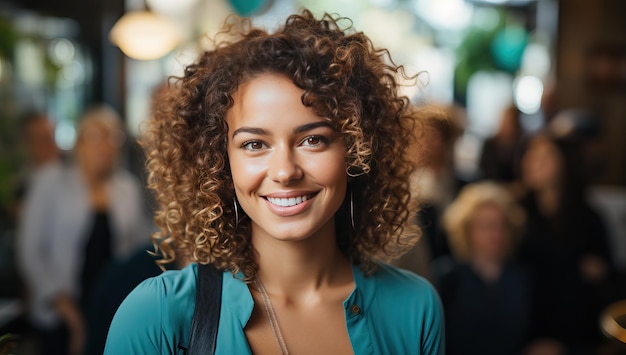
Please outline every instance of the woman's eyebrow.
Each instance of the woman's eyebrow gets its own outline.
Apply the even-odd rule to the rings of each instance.
[[[326,127],[331,128],[330,122],[324,121],[317,121],[319,122],[314,122],[306,124],[299,126],[294,129],[294,133],[301,133],[305,132],[321,127]],[[268,135],[268,133],[265,129],[261,128],[251,127],[240,127],[233,132],[231,139],[234,138],[237,134],[244,133],[248,133],[258,135]]]
[[[261,128],[247,127],[240,127],[233,132],[232,137],[233,138],[238,134],[243,133],[247,133],[259,135],[268,135],[267,131]]]
[[[294,129],[294,133],[300,133],[309,131],[319,127],[325,127],[332,128],[329,122],[325,121],[317,121],[319,122],[315,122],[299,126]]]

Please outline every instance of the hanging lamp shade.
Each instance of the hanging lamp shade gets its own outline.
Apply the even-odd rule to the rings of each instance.
[[[183,14],[187,15],[190,11],[193,11],[194,7],[198,4],[199,0],[146,0],[146,3],[151,11],[164,16],[172,15],[176,16],[177,15]]]
[[[110,41],[119,47],[124,54],[131,58],[139,60],[151,60],[158,59],[168,54],[180,44],[182,40],[182,35],[176,24],[172,21],[166,18],[147,11],[133,11],[127,13],[119,19],[112,29],[109,35]]]

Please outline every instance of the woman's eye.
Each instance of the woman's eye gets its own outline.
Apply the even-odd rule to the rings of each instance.
[[[265,148],[265,144],[259,141],[250,141],[243,143],[241,147],[245,149],[254,151],[255,150],[260,150]]]
[[[327,141],[324,137],[318,136],[309,136],[304,139],[302,144],[308,146],[318,146],[326,143]]]

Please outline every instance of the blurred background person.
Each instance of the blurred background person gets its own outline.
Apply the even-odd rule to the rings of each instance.
[[[598,328],[598,318],[600,310],[607,302],[608,295],[602,293],[607,283],[611,282],[614,269],[609,250],[608,238],[603,220],[587,202],[585,197],[586,183],[581,167],[580,143],[573,139],[556,137],[550,131],[539,133],[530,140],[522,160],[521,183],[527,191],[521,202],[527,212],[527,228],[519,252],[520,261],[528,267],[532,275],[534,295],[533,319],[532,323],[533,337],[540,345],[545,338],[552,343],[559,354],[591,354],[602,338]],[[534,354],[532,346],[528,354]]]
[[[55,125],[47,114],[39,112],[32,112],[25,115],[20,123],[22,143],[25,159],[18,176],[18,180],[15,191],[15,198],[14,215],[17,219],[24,198],[34,177],[47,166],[51,164],[59,164],[61,161],[61,152],[57,146],[55,140]]]
[[[162,271],[156,262],[156,258],[147,251],[153,248],[149,242],[142,247],[137,249],[130,257],[113,260],[99,278],[88,298],[84,301],[86,325],[88,329],[84,354],[102,354],[104,350],[106,339],[111,322],[119,306],[129,293],[140,283],[147,278],[159,275]],[[184,267],[183,261],[170,266],[175,269]]]
[[[146,238],[145,245],[139,248],[128,258],[120,258],[111,262],[98,281],[93,287],[93,291],[85,302],[86,306],[85,313],[88,331],[84,354],[102,354],[104,350],[106,339],[111,322],[119,306],[129,293],[140,283],[147,278],[159,275],[163,272],[156,262],[158,258],[147,251],[153,249],[150,238]],[[138,168],[145,169],[144,153],[139,149],[138,142],[134,141],[130,147],[134,158],[130,160],[130,168],[134,165]],[[156,103],[163,99],[169,87],[166,82],[154,87],[150,107],[154,109]],[[184,267],[188,260],[181,255],[174,264],[168,265],[168,269],[176,269]],[[144,185],[144,197],[148,205],[147,210],[155,203],[153,195],[146,191]],[[141,180],[145,181],[145,176],[141,175]]]
[[[58,162],[61,156],[60,151],[57,146],[55,140],[55,127],[52,119],[43,113],[35,112],[26,115],[21,122],[23,143],[27,159],[26,163],[29,170],[37,170],[50,163]]]
[[[520,122],[520,112],[516,106],[512,104],[505,108],[502,113],[498,128],[495,134],[484,141],[482,147],[479,164],[482,179],[509,183],[515,181],[519,175],[519,164],[521,153],[524,132]]]
[[[18,262],[30,296],[30,318],[39,336],[41,353],[50,354],[81,354],[83,349],[86,333],[84,314],[85,302],[102,272],[111,260],[128,255],[147,242],[149,231],[144,215],[140,184],[130,173],[119,168],[117,162],[124,139],[120,118],[114,110],[100,105],[86,111],[79,123],[74,162],[66,164],[51,165],[40,173],[34,181],[27,197],[18,230]]]
[[[494,182],[479,182],[466,185],[444,214],[443,223],[448,232],[452,255],[439,257],[433,264],[433,269],[444,308],[446,328],[446,353],[450,355],[461,354],[467,355],[475,354],[485,355],[520,354],[529,334],[531,299],[531,292],[527,272],[511,258],[517,248],[524,222],[524,212],[507,189]]]
[[[419,156],[415,156],[419,167],[411,177],[411,198],[415,200],[419,207],[416,218],[423,235],[410,251],[394,262],[396,266],[410,270],[434,282],[430,270],[430,264],[434,258],[450,253],[446,234],[441,224],[441,215],[447,206],[452,202],[463,183],[456,175],[454,165],[454,145],[461,131],[460,126],[455,117],[451,114],[452,110],[435,106],[417,109],[415,130],[417,146],[412,152],[421,152]]]
[[[5,206],[0,206],[0,285],[0,305],[3,299],[12,299],[18,302],[25,298],[24,280],[18,272],[16,249],[17,239],[16,233],[17,223],[23,210],[24,201],[33,182],[40,174],[51,166],[61,164],[62,160],[61,150],[57,146],[55,140],[55,125],[50,116],[43,112],[37,111],[31,111],[19,117],[15,130],[16,153],[20,158],[15,165],[14,175],[7,184],[0,183],[0,189],[5,188],[9,196]],[[16,318],[7,317],[12,321],[11,328],[12,333],[28,332],[29,327],[23,315],[23,307],[20,301]],[[7,152],[0,147],[0,165],[2,165],[2,158]],[[2,313],[7,314],[6,308],[0,311],[0,326],[2,323]],[[7,331],[0,330],[0,336]],[[3,209],[8,213],[3,217]],[[20,353],[19,349],[15,352]]]
[[[15,176],[9,180],[10,196],[6,206],[6,219],[2,217],[2,206],[0,206],[0,275],[3,287],[0,293],[3,297],[20,297],[23,290],[22,281],[16,271],[15,242],[16,244],[15,228],[23,207],[25,197],[32,183],[41,172],[51,165],[61,164],[61,152],[55,141],[55,124],[47,114],[37,111],[31,111],[20,117],[17,127],[16,135],[18,144],[16,150],[21,158],[16,166]],[[0,148],[0,161],[2,153],[7,153]]]

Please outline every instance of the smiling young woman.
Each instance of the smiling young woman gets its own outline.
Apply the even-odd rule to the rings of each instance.
[[[200,265],[209,264],[224,273],[215,354],[436,354],[443,353],[442,314],[439,298],[431,285],[422,278],[379,261],[381,256],[394,257],[411,246],[418,234],[406,225],[410,214],[408,180],[413,168],[408,153],[415,121],[407,98],[398,95],[396,75],[404,75],[403,68],[393,65],[385,50],[375,49],[364,34],[340,27],[341,20],[325,15],[320,21],[307,11],[290,17],[275,34],[239,24],[231,28],[249,28],[236,39],[203,54],[159,101],[143,142],[148,155],[149,181],[161,207],[155,218],[162,230],[153,237],[164,264],[185,257],[193,262],[181,270],[169,271],[138,286],[121,305],[111,327],[105,353],[183,353],[190,335]]]

